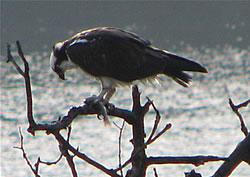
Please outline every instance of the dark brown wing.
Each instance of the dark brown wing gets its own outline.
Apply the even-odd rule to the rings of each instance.
[[[125,32],[124,31],[112,28],[107,28],[103,29],[98,29],[86,32],[80,33],[76,36],[74,40],[69,43],[66,50],[68,55],[72,62],[80,66],[80,68],[94,76],[105,76],[109,77],[114,78],[120,81],[129,82],[136,80],[145,78],[160,73],[164,70],[165,63],[163,59],[154,58],[148,54],[145,50],[150,44],[149,42],[140,38],[134,34]]]

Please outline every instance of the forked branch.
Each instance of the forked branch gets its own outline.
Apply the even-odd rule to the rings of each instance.
[[[243,107],[247,107],[250,102],[250,99],[238,105],[234,105],[234,104],[230,98],[229,100],[229,104],[231,107],[233,111],[238,117],[241,123],[241,130],[244,134],[245,135],[245,139],[240,142],[235,149],[230,155],[226,161],[220,166],[213,176],[214,177],[229,176],[238,165],[243,161],[249,164],[250,166],[250,134],[247,129],[244,122],[243,116],[239,113],[239,109]]]
[[[22,70],[15,61],[11,53],[10,49],[10,45],[8,43],[7,46],[7,55],[8,59],[7,62],[12,62],[19,74],[22,75],[25,81],[26,94],[27,98],[27,116],[29,123],[30,127],[31,127],[36,124],[33,117],[33,110],[32,96],[30,80],[29,71],[29,65],[25,57],[24,57],[22,49],[20,44],[18,40],[16,43],[18,50],[19,55],[22,60],[24,64],[24,71],[22,71]],[[34,134],[34,131],[30,131],[30,133]]]
[[[35,176],[37,177],[41,177],[40,176],[38,173],[38,169],[39,163],[36,163],[35,167],[37,168],[35,168],[33,167],[29,159],[28,158],[24,148],[23,138],[24,140],[21,130],[21,128],[19,128],[20,142],[21,140],[20,145],[20,147],[15,147],[13,148],[20,149],[22,151],[23,157],[30,168]],[[38,159],[40,159],[39,157]]]
[[[250,99],[249,99],[246,101],[238,105],[234,105],[233,101],[230,99],[229,100],[229,104],[231,107],[233,111],[238,117],[240,121],[241,125],[241,130],[244,134],[246,136],[248,135],[248,131],[246,126],[245,125],[244,120],[242,116],[239,112],[239,109],[243,107],[248,107],[246,106],[250,103]]]
[[[167,164],[171,163],[178,164],[184,164],[186,163],[196,165],[200,165],[210,161],[227,160],[223,157],[209,156],[173,157],[147,157],[145,150],[149,144],[153,143],[157,139],[171,127],[171,124],[167,124],[158,134],[156,134],[161,117],[159,112],[153,103],[150,99],[142,106],[140,100],[140,93],[137,86],[134,86],[132,94],[133,98],[133,106],[131,111],[115,107],[116,106],[110,107],[106,106],[107,112],[108,115],[121,118],[130,125],[132,126],[133,139],[131,141],[134,148],[130,158],[121,166],[121,158],[119,163],[119,167],[115,170],[106,168],[106,167],[90,158],[69,143],[70,131],[71,130],[70,126],[73,120],[79,115],[88,115],[93,114],[97,115],[101,112],[93,108],[96,106],[89,106],[87,102],[81,106],[71,108],[66,115],[51,123],[37,123],[33,118],[31,86],[29,72],[29,65],[25,58],[19,42],[17,42],[18,53],[24,64],[24,71],[20,68],[11,55],[10,45],[7,46],[8,58],[8,62],[11,61],[20,75],[24,78],[25,82],[27,99],[27,116],[29,124],[28,132],[35,136],[35,131],[44,131],[49,134],[53,134],[53,135],[59,143],[61,154],[60,158],[54,162],[42,162],[39,157],[34,169],[26,156],[23,147],[23,139],[21,135],[21,147],[17,149],[23,150],[24,157],[29,166],[36,177],[39,176],[38,173],[39,164],[46,164],[48,165],[57,163],[61,158],[62,156],[65,157],[74,177],[76,177],[77,173],[73,159],[75,157],[77,157],[85,161],[110,176],[117,177],[121,177],[116,173],[122,170],[127,164],[132,163],[132,169],[128,170],[126,176],[131,177],[138,176],[142,177],[145,176],[147,167],[154,164]],[[148,137],[147,141],[145,141],[146,135],[144,129],[144,117],[149,109],[151,105],[156,113],[155,122],[150,135]],[[238,147],[244,149],[242,152],[250,154],[250,149],[246,150],[245,146],[250,147],[249,142],[249,134],[244,141]],[[234,105],[230,99],[231,106],[236,114],[240,115],[238,111],[239,107],[245,106],[250,102],[249,100],[237,106]],[[60,130],[69,128],[68,136],[66,139],[60,134]],[[243,160],[249,163],[250,157],[245,156]],[[245,135],[246,135],[247,129],[243,127]],[[120,135],[119,142],[121,138],[122,129],[120,129]],[[75,155],[71,156],[69,152],[73,153]],[[155,171],[155,176],[157,176],[156,169]],[[240,120],[244,119],[239,116]],[[241,121],[242,122],[243,126],[245,121]],[[119,144],[119,149],[121,148]]]

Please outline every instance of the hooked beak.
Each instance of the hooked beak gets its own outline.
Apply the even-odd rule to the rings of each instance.
[[[65,76],[64,72],[60,72],[62,73],[57,73],[60,79],[65,80],[66,80],[65,77]]]
[[[60,79],[65,80],[66,80],[65,77],[65,73],[61,68],[57,67],[56,67],[54,71],[56,72]]]

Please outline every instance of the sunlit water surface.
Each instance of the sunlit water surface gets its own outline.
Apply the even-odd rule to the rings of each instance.
[[[193,82],[189,88],[183,88],[166,78],[162,85],[145,85],[138,83],[142,96],[142,103],[146,101],[146,96],[151,97],[161,114],[162,118],[159,130],[167,123],[172,123],[172,128],[146,149],[148,156],[168,156],[207,155],[228,156],[244,137],[240,129],[239,121],[228,105],[228,98],[232,98],[236,104],[244,101],[250,97],[250,51],[224,46],[226,47],[213,49],[202,48],[198,50],[189,47],[185,50],[178,52],[178,54],[195,59],[209,69],[208,75],[197,74],[193,75]],[[5,58],[1,57],[1,140],[1,176],[5,177],[10,176],[16,177],[33,176],[31,171],[22,157],[21,151],[13,148],[20,145],[20,139],[17,128],[21,127],[24,137],[24,147],[33,165],[39,156],[44,161],[55,161],[60,154],[57,143],[53,136],[47,135],[43,132],[37,132],[34,137],[26,132],[27,125],[26,114],[26,96],[22,77],[18,75],[13,66],[5,62]],[[78,71],[68,71],[67,76],[67,81],[62,81],[49,69],[49,54],[45,52],[36,52],[25,55],[30,64],[34,105],[34,116],[37,121],[51,121],[66,114],[71,107],[81,105],[85,98],[99,92],[99,87],[98,83],[85,77]],[[116,168],[118,164],[118,144],[119,130],[113,125],[109,127],[104,127],[103,123],[94,116],[81,116],[72,123],[73,131],[71,137],[71,142],[75,147],[79,147],[80,151],[109,168]],[[159,176],[184,176],[184,171],[189,171],[193,168],[204,176],[211,176],[222,162],[211,162],[199,167],[195,167],[191,165],[159,165],[150,167],[147,171],[148,176],[153,176],[152,168],[156,167]],[[41,165],[39,173],[43,176],[59,176],[63,177],[71,176],[70,169],[64,159],[54,166]],[[131,88],[119,88],[111,101],[118,107],[131,109]],[[79,176],[105,176],[105,174],[77,158],[74,158]],[[126,161],[130,156],[132,145],[128,142],[131,138],[131,127],[127,124],[123,133],[122,146],[122,161]],[[250,167],[243,163],[234,171],[233,176],[250,176]],[[150,110],[145,119],[147,136],[150,132],[155,118],[154,110]],[[249,107],[241,110],[247,125],[250,129],[250,111]],[[123,122],[118,118],[110,118],[120,126]]]

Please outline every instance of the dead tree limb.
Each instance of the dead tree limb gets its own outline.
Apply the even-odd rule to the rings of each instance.
[[[215,173],[213,176],[214,177],[225,177],[230,176],[230,175],[237,166],[243,161],[249,164],[250,166],[250,134],[248,134],[248,136],[241,142],[238,145],[228,158],[219,168]]]
[[[115,170],[109,169],[105,167],[101,164],[93,160],[83,153],[78,150],[68,143],[60,133],[57,133],[53,135],[56,137],[57,141],[61,142],[65,148],[72,152],[74,155],[85,161],[98,169],[102,171],[108,175],[113,177],[117,177],[121,176],[115,173],[117,172],[113,171]]]
[[[121,155],[122,154],[121,147],[122,135],[125,124],[125,122],[124,120],[121,127],[120,127],[115,123],[114,123],[116,127],[120,130],[118,141],[119,142],[118,145],[118,153],[119,165],[121,176],[122,177],[123,177],[123,172],[121,167],[122,165],[121,166],[122,162]]]
[[[151,141],[157,129],[161,118],[160,114],[158,110],[155,106],[152,100],[151,100],[147,97],[148,100],[151,104],[156,114],[155,122],[151,133],[146,142],[146,144],[150,144]]]
[[[238,165],[243,161],[249,164],[250,166],[250,134],[247,129],[244,122],[243,116],[239,113],[239,109],[243,107],[248,107],[246,106],[250,103],[250,99],[238,105],[234,105],[234,104],[230,98],[229,100],[229,104],[231,107],[233,111],[238,117],[240,121],[241,125],[241,130],[244,134],[245,135],[245,139],[240,142],[235,149],[230,155],[226,161],[220,166],[213,176],[214,177],[222,177],[229,176]]]
[[[60,133],[60,129],[65,129],[70,126],[71,122],[79,115],[86,114],[95,114],[99,113],[95,110],[90,109],[85,105],[81,107],[76,108],[72,108],[68,113],[68,115],[63,117],[62,119],[60,118],[56,121],[52,123],[36,123],[33,116],[33,110],[32,95],[30,79],[29,72],[29,66],[27,61],[24,56],[20,43],[17,41],[16,43],[18,50],[19,55],[22,60],[24,64],[24,71],[18,66],[11,54],[10,45],[7,45],[7,55],[8,59],[7,62],[11,61],[17,70],[20,75],[24,78],[27,98],[27,117],[29,124],[28,132],[34,136],[36,131],[42,130],[49,134],[53,134],[57,140],[59,144],[61,153],[66,158],[70,168],[71,168],[72,174],[75,177],[77,176],[77,174],[73,160],[73,158],[68,152],[68,150],[97,168],[110,175],[111,176],[118,177],[118,175],[112,170],[106,168],[100,164],[89,158],[84,154],[81,153],[76,149],[70,145],[68,141],[64,139],[64,138]],[[123,111],[119,109],[115,109],[117,110],[113,111],[115,115],[122,116],[129,114],[129,111]],[[39,176],[37,174],[39,164],[40,163],[36,164],[37,169],[34,169],[30,163],[32,171],[35,176]],[[132,117],[128,116],[128,123]]]
[[[29,159],[28,158],[24,148],[23,137],[21,130],[21,128],[19,128],[20,141],[21,141],[20,143],[20,147],[15,147],[13,148],[20,149],[22,151],[23,157],[33,173],[36,177],[40,177],[40,175],[38,173],[38,169],[39,163],[38,163],[34,166],[37,168],[33,168],[33,167]]]
[[[122,165],[119,165],[119,168],[115,169],[109,169],[89,157],[83,153],[79,151],[79,149],[72,146],[69,141],[70,133],[70,126],[73,120],[79,115],[89,115],[93,114],[98,115],[102,114],[99,109],[94,108],[99,106],[89,105],[87,101],[82,106],[70,108],[66,116],[59,117],[58,120],[51,123],[38,123],[34,120],[32,106],[33,108],[32,99],[31,84],[29,74],[29,65],[25,58],[19,42],[17,42],[18,53],[24,64],[24,71],[19,67],[11,55],[10,46],[7,46],[8,60],[12,62],[19,73],[19,74],[23,76],[25,82],[27,99],[27,117],[29,124],[27,131],[34,136],[36,131],[44,131],[48,134],[52,134],[56,139],[60,148],[61,156],[65,157],[71,170],[73,176],[76,177],[77,173],[73,159],[75,156],[85,161],[91,165],[102,171],[106,174],[113,177],[121,177],[117,172],[118,170],[122,170],[127,164],[132,163],[132,168],[126,172],[126,177],[144,177],[148,166],[155,164],[160,164],[173,163],[177,164],[182,163],[187,163],[197,165],[203,164],[205,162],[209,161],[226,160],[223,158],[218,158],[213,156],[201,157],[171,157],[171,161],[169,157],[147,157],[145,150],[148,145],[157,139],[171,127],[171,124],[167,124],[156,136],[155,133],[160,120],[160,114],[150,99],[143,105],[141,105],[140,98],[140,93],[137,86],[134,86],[132,90],[132,96],[133,106],[131,111],[111,106],[106,105],[107,115],[113,116],[121,118],[130,125],[132,126],[132,132],[133,138],[131,141],[133,145],[133,151],[130,158]],[[146,136],[144,128],[144,121],[145,115],[148,111],[151,105],[152,105],[156,113],[156,119],[151,134],[145,143]],[[60,134],[60,130],[65,129],[69,128],[68,138],[66,139]],[[31,168],[33,172],[37,177],[38,168],[40,163],[37,163],[36,168],[37,169]],[[69,152],[73,153],[74,157],[70,155]]]
[[[228,159],[224,157],[210,156],[186,156],[180,157],[172,156],[168,156],[164,157],[163,156],[159,157],[149,157],[147,160],[147,165],[162,164],[192,164],[196,166],[205,165],[203,164],[207,162],[218,161],[224,160]]]
[[[157,168],[153,168],[154,174],[155,177],[159,177],[158,176],[156,169]]]
[[[248,107],[246,106],[250,103],[250,99],[249,99],[246,101],[238,105],[234,105],[233,101],[230,99],[229,100],[229,104],[231,107],[233,111],[238,117],[240,121],[241,125],[241,130],[244,134],[246,136],[248,135],[248,131],[246,126],[245,125],[244,120],[242,116],[239,112],[239,109],[243,107]]]
[[[12,62],[19,74],[22,75],[25,81],[26,94],[27,98],[27,116],[29,123],[29,124],[31,127],[36,124],[33,117],[33,106],[32,97],[31,86],[29,72],[29,65],[26,59],[25,58],[20,44],[18,40],[16,43],[18,50],[19,55],[22,60],[24,64],[24,71],[19,67],[13,58],[10,51],[10,46],[11,45],[7,44],[7,55],[8,59],[7,62]]]

